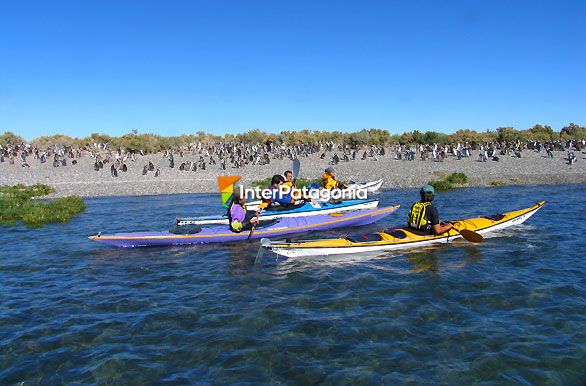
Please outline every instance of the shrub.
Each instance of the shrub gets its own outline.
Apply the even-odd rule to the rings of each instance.
[[[452,189],[454,187],[451,182],[450,182],[446,180],[438,180],[434,181],[430,181],[429,184],[433,186],[436,192],[437,191],[444,191]]]
[[[53,192],[54,189],[46,185],[39,184],[31,186],[18,185],[0,187],[0,224],[5,225],[15,225],[18,221],[22,221],[27,227],[41,227],[47,223],[68,221],[72,217],[84,211],[86,207],[82,199],[76,196],[55,199],[51,201],[47,202],[36,200],[33,198],[44,196]]]
[[[460,172],[455,172],[457,173],[453,173],[446,178],[447,181],[453,184],[457,184],[461,185],[467,183],[467,177],[464,173]]]
[[[296,184],[297,188],[302,189],[305,187],[309,187],[314,182],[318,184],[319,186],[321,183],[321,179],[311,179],[299,178],[296,180]],[[262,180],[259,180],[253,181],[249,184],[253,187],[257,187],[264,188],[268,187],[271,183],[272,176],[267,178]]]

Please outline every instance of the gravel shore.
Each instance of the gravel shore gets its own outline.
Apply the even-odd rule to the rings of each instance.
[[[272,160],[269,165],[257,165],[221,170],[219,165],[208,165],[205,171],[180,171],[179,166],[182,162],[195,161],[197,157],[187,155],[175,157],[175,168],[171,169],[162,154],[137,156],[136,162],[127,161],[128,172],[118,171],[118,177],[111,177],[109,163],[100,171],[93,171],[94,159],[88,156],[77,159],[78,163],[74,166],[68,158],[67,166],[55,167],[49,162],[43,164],[29,156],[30,167],[22,167],[18,161],[11,165],[7,162],[0,163],[0,185],[45,183],[56,189],[55,197],[77,195],[85,197],[195,193],[206,193],[217,192],[217,175],[240,175],[245,185],[251,181],[263,179],[291,168],[292,160]],[[383,188],[415,188],[441,175],[460,171],[468,175],[468,186],[540,184],[586,183],[586,154],[575,151],[578,161],[569,166],[566,158],[567,152],[555,151],[554,158],[546,158],[545,153],[525,150],[520,158],[509,156],[499,156],[499,161],[478,162],[478,151],[473,151],[473,157],[458,160],[452,156],[441,162],[415,160],[411,161],[397,160],[394,153],[389,152],[383,157],[339,163],[335,168],[341,180],[363,182],[384,178]],[[301,178],[319,178],[331,159],[331,152],[322,161],[317,154],[301,159]],[[160,176],[156,177],[154,171],[142,176],[143,166],[150,161],[161,170]]]

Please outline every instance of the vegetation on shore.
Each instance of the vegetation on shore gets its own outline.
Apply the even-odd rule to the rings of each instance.
[[[305,187],[309,187],[312,183],[316,183],[321,186],[321,179],[311,179],[299,178],[296,180],[296,184],[297,188],[302,189]],[[268,177],[267,179],[253,181],[249,184],[253,187],[265,188],[271,185],[271,181],[272,177]]]
[[[20,184],[13,186],[0,186],[0,225],[16,225],[20,220],[26,226],[30,228],[38,228],[48,223],[61,222],[66,222],[72,217],[84,211],[86,207],[82,198],[75,196],[54,199],[50,201],[39,200],[38,198],[42,197],[54,192],[54,189],[46,185],[38,184],[31,186],[27,186]]]
[[[428,183],[433,186],[436,191],[444,191],[452,189],[455,187],[461,186],[467,184],[468,179],[465,173],[460,172],[456,172],[446,176],[441,177],[439,180],[431,181]]]
[[[361,130],[356,132],[326,131],[313,130],[283,131],[279,133],[269,133],[258,129],[239,134],[227,134],[220,136],[199,131],[194,134],[188,134],[166,137],[149,133],[139,134],[135,128],[131,133],[116,137],[105,134],[94,133],[84,138],[75,138],[60,134],[36,138],[30,142],[42,147],[55,144],[63,146],[92,147],[94,143],[109,143],[112,148],[122,147],[129,151],[143,151],[149,153],[154,153],[173,148],[185,147],[189,144],[201,142],[206,143],[222,142],[271,143],[293,145],[332,141],[351,146],[397,144],[437,143],[442,144],[461,142],[468,142],[472,144],[488,142],[508,142],[532,140],[551,141],[549,140],[586,138],[586,127],[571,123],[558,131],[554,131],[551,126],[538,124],[528,129],[518,130],[511,127],[501,127],[483,132],[466,129],[460,129],[452,134],[448,134],[431,131],[421,131],[417,130],[405,132],[401,134],[391,134],[388,130],[375,128]],[[5,132],[0,138],[0,145],[11,144],[17,144],[25,142],[21,137],[11,132]]]

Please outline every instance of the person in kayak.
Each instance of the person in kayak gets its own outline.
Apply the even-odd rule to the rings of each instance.
[[[323,188],[328,190],[339,189],[343,189],[348,188],[348,185],[344,184],[340,184],[336,179],[336,174],[335,170],[331,167],[327,167],[329,168],[326,168],[322,176],[322,182]]]
[[[284,185],[288,186],[293,189],[294,188],[296,188],[296,184],[294,180],[293,179],[293,175],[292,171],[288,170],[284,172],[284,176],[285,180],[283,184]]]
[[[420,192],[421,200],[413,204],[408,215],[408,227],[414,230],[430,234],[438,235],[446,232],[453,228],[453,224],[440,222],[440,219],[438,210],[432,203],[435,196],[435,192],[433,186],[426,184],[421,188]]]
[[[240,233],[244,230],[250,230],[255,225],[259,223],[258,215],[261,213],[246,209],[246,197],[240,197],[240,192],[236,189],[233,194],[233,198],[228,210],[227,214],[229,221],[229,227],[232,232]]]
[[[284,195],[281,191],[281,187],[285,180],[283,176],[277,174],[272,177],[271,182],[267,189],[272,191],[270,198],[263,197],[262,202],[259,206],[259,208],[264,209],[272,205],[279,205],[285,207],[291,206],[295,204],[295,201],[290,193]]]

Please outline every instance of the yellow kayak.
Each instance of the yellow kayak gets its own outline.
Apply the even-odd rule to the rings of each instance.
[[[440,235],[423,235],[415,233],[408,228],[399,228],[371,234],[351,236],[343,238],[302,241],[293,243],[281,242],[271,242],[267,239],[262,240],[261,246],[277,254],[289,257],[296,257],[322,255],[349,254],[410,248],[438,243],[448,243],[463,236],[459,233],[463,230],[472,231],[482,235],[523,223],[540,209],[546,202],[542,201],[529,208],[490,216],[460,220],[453,220],[454,228],[448,232]]]

